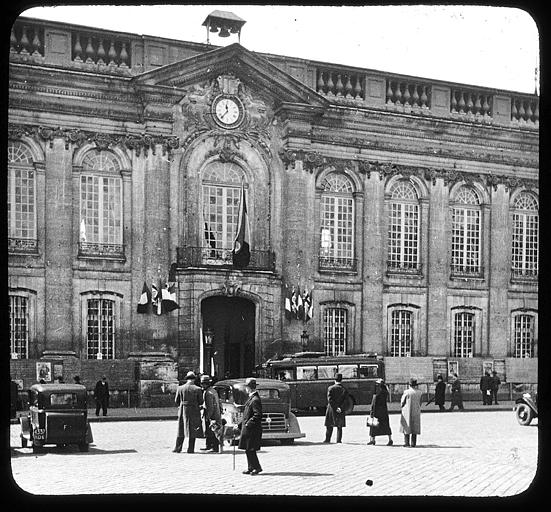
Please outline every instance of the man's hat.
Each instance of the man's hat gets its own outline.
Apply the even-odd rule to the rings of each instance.
[[[418,384],[417,379],[413,378],[411,378],[409,382],[409,385],[413,387],[417,386]]]
[[[343,377],[341,373],[338,373],[335,378],[335,379],[337,382],[341,382]]]
[[[196,377],[195,373],[192,371],[188,371],[185,378],[187,379],[185,380],[193,379],[197,378]]]
[[[200,382],[203,383],[210,383],[211,380],[209,375],[202,375],[200,379]]]

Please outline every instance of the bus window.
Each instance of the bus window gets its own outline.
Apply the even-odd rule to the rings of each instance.
[[[316,380],[317,376],[317,371],[315,366],[304,366],[302,367],[297,367],[297,380]]]
[[[343,379],[350,379],[359,378],[358,371],[358,365],[353,364],[350,364],[346,365],[339,365],[338,368],[338,373],[342,373]]]
[[[335,379],[337,372],[337,366],[318,366],[318,379]]]
[[[377,365],[361,364],[360,364],[359,368],[360,378],[377,378],[378,376],[378,367]]]
[[[281,380],[293,380],[293,370],[291,369],[278,369],[276,373],[278,379]]]

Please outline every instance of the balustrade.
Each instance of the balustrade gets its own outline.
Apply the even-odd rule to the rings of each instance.
[[[386,82],[386,104],[405,109],[418,110],[416,109],[426,110],[430,109],[431,103],[431,88],[429,85],[400,80],[388,79]]]
[[[78,65],[91,65],[99,67],[108,67],[112,69],[129,69],[131,65],[131,60],[128,51],[131,43],[127,40],[122,40],[109,36],[100,37],[96,35],[79,32],[72,32],[72,52],[71,59]]]
[[[514,123],[539,125],[539,103],[538,98],[531,98],[513,97],[511,100],[511,121]]]
[[[79,242],[79,257],[103,258],[108,259],[124,259],[124,244],[112,244],[88,242]]]
[[[354,258],[339,257],[319,256],[319,271],[339,271],[356,272],[357,266],[357,260]]]
[[[468,117],[480,118],[487,119],[492,117],[493,95],[486,93],[475,91],[459,89],[452,89],[451,93],[450,110],[452,114],[466,115]]]
[[[15,254],[36,254],[38,251],[37,239],[28,239],[16,238],[8,237],[8,252]]]
[[[29,24],[14,24],[12,27],[10,37],[10,53],[24,57],[42,60],[44,57],[44,29],[38,26]]]
[[[364,80],[362,74],[348,72],[344,71],[318,70],[317,77],[317,92],[325,96],[339,98],[355,100],[364,100]]]
[[[199,267],[226,267],[233,266],[232,250],[219,248],[186,246],[177,248],[177,263],[180,268]],[[250,250],[251,257],[247,269],[254,270],[266,270],[273,271],[275,267],[275,260],[274,253],[270,251]]]

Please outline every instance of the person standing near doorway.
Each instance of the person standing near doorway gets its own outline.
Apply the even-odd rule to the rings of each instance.
[[[188,438],[188,444],[187,453],[194,453],[195,443],[195,438],[203,438],[203,431],[201,422],[200,407],[203,403],[203,390],[194,383],[196,376],[194,372],[190,371],[186,374],[186,382],[177,388],[175,402],[178,407],[178,426],[176,444],[172,452],[177,453],[181,452],[185,436]]]
[[[262,434],[262,406],[260,397],[256,387],[256,379],[249,377],[245,382],[249,397],[244,406],[243,417],[242,421],[239,425],[241,432],[238,448],[245,451],[248,465],[247,470],[243,470],[243,474],[257,475],[262,471],[256,451],[260,450]]]
[[[417,379],[411,378],[408,387],[404,392],[401,399],[401,407],[400,430],[404,435],[404,446],[409,447],[416,447],[417,436],[421,433],[421,422],[420,418],[421,414],[421,401],[422,393],[418,388]],[[411,436],[411,445],[410,443]]]
[[[330,443],[333,430],[333,426],[337,428],[337,434],[336,443],[342,443],[342,429],[346,426],[345,415],[345,403],[348,396],[348,393],[346,389],[342,384],[342,374],[338,373],[335,379],[335,383],[328,388],[327,395],[328,404],[327,407],[325,420],[326,434],[324,443]]]
[[[223,444],[223,440],[218,439],[215,432],[219,432],[222,427],[221,414],[221,407],[219,397],[217,392],[211,385],[211,379],[209,375],[202,375],[200,380],[203,391],[203,398],[204,404],[203,409],[203,413],[205,425],[205,433],[206,443],[205,448],[201,448],[201,451],[206,451],[215,453],[222,452]]]
[[[107,415],[108,404],[109,400],[109,386],[105,375],[103,375],[101,379],[97,382],[95,388],[94,397],[96,401],[96,409],[95,413],[97,417],[101,408],[103,412],[103,416]]]

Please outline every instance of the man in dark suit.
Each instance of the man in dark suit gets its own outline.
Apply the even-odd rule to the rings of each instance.
[[[328,388],[327,395],[328,403],[325,420],[326,434],[324,443],[330,443],[333,430],[333,427],[337,427],[337,436],[336,443],[342,443],[342,428],[346,426],[345,421],[345,403],[348,396],[348,393],[346,389],[342,384],[342,374],[336,374],[335,383]]]
[[[183,444],[184,438],[188,436],[188,444],[187,453],[194,453],[195,443],[195,438],[203,438],[203,432],[201,419],[200,408],[203,403],[203,390],[195,384],[196,376],[194,372],[190,371],[186,375],[186,382],[177,388],[175,399],[178,409],[178,428],[176,444],[173,452],[177,453],[181,452]]]
[[[480,378],[480,390],[482,394],[482,405],[491,405],[491,378],[489,372],[485,371],[484,375]]]
[[[103,416],[107,416],[107,412],[109,397],[109,388],[105,374],[96,384],[94,395],[96,402],[96,416],[99,416],[100,407],[103,412]]]
[[[249,397],[244,407],[243,418],[240,424],[241,434],[238,447],[244,450],[247,456],[248,468],[242,473],[254,475],[259,474],[262,470],[256,452],[261,448],[262,428],[262,406],[260,397],[256,388],[256,378],[246,378],[246,384]]]
[[[493,401],[496,405],[498,405],[497,396],[501,382],[499,377],[496,371],[494,371],[496,370],[492,371],[491,384],[491,394],[489,404],[491,406]]]

